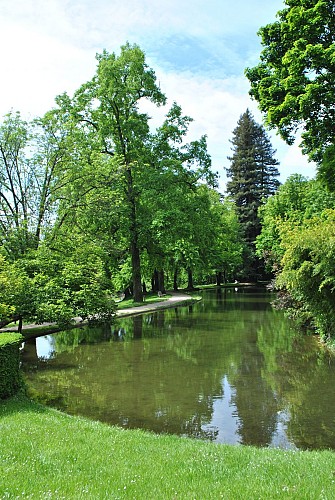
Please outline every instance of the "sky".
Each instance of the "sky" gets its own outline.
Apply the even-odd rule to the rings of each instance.
[[[261,49],[260,38],[256,35],[259,28],[276,20],[276,13],[284,7],[283,0],[68,0],[0,0],[0,44],[1,50],[0,117],[12,110],[19,111],[26,118],[41,116],[55,105],[54,98],[65,91],[70,95],[95,74],[97,62],[95,56],[105,50],[119,54],[120,46],[128,42],[138,44],[145,53],[148,65],[154,69],[161,88],[168,98],[167,108],[158,110],[149,106],[145,109],[152,118],[152,126],[159,126],[174,100],[182,107],[184,114],[191,116],[194,120],[190,127],[188,139],[193,141],[206,133],[213,170],[219,172],[221,192],[225,189],[225,168],[229,167],[232,133],[240,116],[249,107],[257,123],[262,123],[262,116],[257,107],[257,103],[249,98],[249,83],[244,74],[244,69],[258,64]],[[269,134],[279,162],[280,179],[283,183],[290,174],[299,173],[309,178],[315,176],[315,166],[302,155],[297,141],[293,146],[287,146],[272,130]]]

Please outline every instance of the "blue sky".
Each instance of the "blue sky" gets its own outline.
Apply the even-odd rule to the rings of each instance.
[[[31,117],[42,114],[53,106],[55,96],[65,91],[70,94],[83,83],[93,76],[96,66],[95,54],[104,50],[118,53],[119,47],[127,41],[138,44],[145,51],[148,63],[155,71],[162,89],[168,97],[168,106],[174,101],[181,105],[184,112],[194,119],[190,129],[189,140],[207,134],[209,151],[212,157],[213,167],[221,176],[220,188],[224,191],[225,179],[224,168],[229,165],[227,158],[230,153],[230,140],[239,116],[249,107],[260,124],[262,119],[255,102],[251,101],[248,95],[249,84],[244,75],[245,67],[257,64],[261,48],[257,31],[261,26],[274,21],[277,11],[285,7],[282,0],[111,0],[0,0],[0,36],[2,76],[0,86],[0,116],[13,109]],[[272,144],[277,151],[282,182],[292,173],[300,173],[312,178],[316,169],[301,154],[297,143],[290,148],[271,131]],[[167,110],[157,110],[147,106],[154,126],[159,124]]]

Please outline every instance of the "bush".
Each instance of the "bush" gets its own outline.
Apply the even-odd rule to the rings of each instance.
[[[19,347],[22,340],[22,335],[15,333],[1,333],[0,336],[0,399],[4,399],[13,395],[18,391],[22,384],[22,380],[19,367]]]
[[[298,309],[298,314],[304,319],[309,319],[324,340],[329,341],[335,339],[335,276],[334,271],[335,249],[335,210],[326,210],[318,217],[304,221],[304,225],[296,227],[286,232],[282,245],[285,251],[281,264],[283,269],[277,277],[276,284],[281,288],[287,290],[296,303],[295,309]]]

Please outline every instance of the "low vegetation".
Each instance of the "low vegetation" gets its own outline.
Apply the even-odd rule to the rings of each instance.
[[[19,347],[22,337],[18,334],[3,333],[0,337],[0,399],[15,395],[22,383],[19,367]]]
[[[335,485],[334,469],[335,457],[332,451],[312,452],[298,452],[238,446],[219,445],[176,436],[156,435],[138,430],[129,431],[76,417],[72,417],[36,404],[21,396],[0,403],[0,426],[1,438],[0,461],[0,498],[67,499],[95,498],[201,499],[236,499],[240,498],[275,499],[332,499]]]

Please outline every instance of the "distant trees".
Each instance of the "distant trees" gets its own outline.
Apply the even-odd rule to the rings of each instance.
[[[8,255],[15,257],[22,255],[30,247],[36,247],[37,225],[36,220],[43,218],[38,213],[39,209],[38,188],[39,176],[33,160],[27,156],[27,149],[30,141],[31,127],[28,123],[22,120],[19,113],[9,113],[0,127],[0,241]]]
[[[47,113],[43,118],[28,122],[22,119],[19,113],[10,112],[0,126],[0,243],[8,258],[12,260],[24,255],[30,249],[37,249],[40,242],[50,230],[51,222],[55,217],[59,205],[59,201],[65,197],[67,187],[75,182],[82,182],[83,178],[88,179],[83,166],[79,169],[75,158],[71,156],[72,146],[69,131],[62,127],[51,113]]]
[[[242,232],[246,245],[246,251],[244,259],[244,277],[253,280],[262,276],[262,266],[255,255],[255,240],[261,229],[258,214],[258,210],[265,199],[274,194],[279,185],[278,177],[279,172],[277,167],[279,163],[274,157],[275,153],[264,127],[256,123],[250,111],[246,110],[241,116],[233,132],[232,147],[233,155],[228,158],[231,162],[230,167],[226,169],[229,180],[227,184],[227,193],[235,203],[239,220],[241,224]]]

